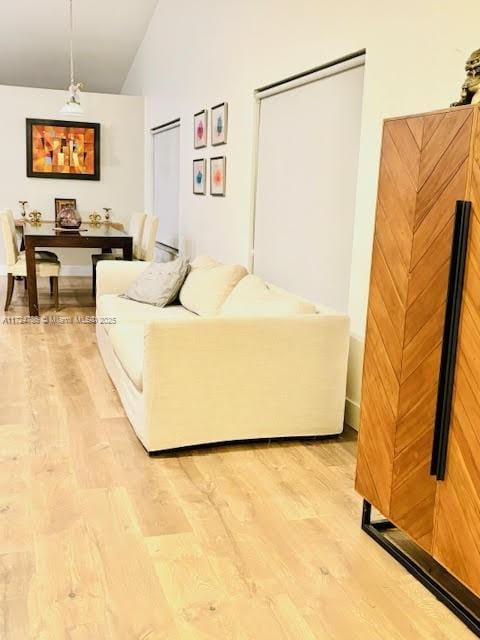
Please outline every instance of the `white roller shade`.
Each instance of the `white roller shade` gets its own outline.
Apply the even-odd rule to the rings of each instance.
[[[176,124],[153,132],[153,163],[154,215],[158,216],[159,222],[157,241],[178,250],[179,242],[179,157],[180,133],[180,123]]]
[[[353,231],[359,148],[364,68],[364,58],[361,57],[259,94],[260,110],[254,238],[254,272],[268,281],[327,306],[343,311],[348,309]]]

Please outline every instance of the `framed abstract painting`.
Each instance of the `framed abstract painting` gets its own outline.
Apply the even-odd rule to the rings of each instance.
[[[213,196],[225,196],[226,188],[226,158],[223,156],[219,157],[214,157],[210,159],[210,194]]]
[[[197,149],[202,148],[207,146],[207,131],[208,113],[206,109],[205,109],[195,114],[194,115],[194,148]]]
[[[100,180],[100,124],[54,120],[26,119],[27,177],[38,178]]]
[[[227,140],[228,118],[228,104],[225,102],[212,107],[211,112],[211,144],[214,146],[226,144]]]
[[[205,195],[206,191],[206,159],[194,159],[193,162],[193,193],[199,195]]]

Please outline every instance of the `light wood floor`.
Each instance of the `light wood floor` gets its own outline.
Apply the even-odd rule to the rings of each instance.
[[[92,324],[11,325],[0,323],[0,639],[5,640],[315,640],[423,640],[466,640],[473,637],[458,620],[359,529],[361,501],[352,488],[356,445],[353,431],[331,441],[260,444],[211,448],[150,459],[135,438],[97,352]],[[60,285],[62,309],[57,316],[93,314],[88,279],[62,279]],[[9,317],[26,314],[24,291],[19,286]],[[40,289],[40,304],[45,317],[54,316],[46,289]],[[0,278],[0,297],[3,307],[5,280]]]

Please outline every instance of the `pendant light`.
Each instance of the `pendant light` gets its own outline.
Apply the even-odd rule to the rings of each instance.
[[[73,115],[78,116],[85,114],[80,103],[80,90],[82,87],[82,83],[75,83],[74,74],[74,64],[73,41],[73,0],[67,0],[69,7],[70,48],[70,85],[68,90],[66,103],[61,110],[60,113],[65,116]]]

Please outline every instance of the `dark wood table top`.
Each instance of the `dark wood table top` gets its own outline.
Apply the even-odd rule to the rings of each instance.
[[[23,232],[25,236],[33,237],[56,237],[65,238],[79,236],[87,238],[124,238],[129,236],[125,232],[109,224],[104,223],[97,225],[86,223],[82,224],[79,230],[73,231],[61,231],[55,229],[55,222],[51,221],[47,221],[35,224],[25,221],[23,228]]]

